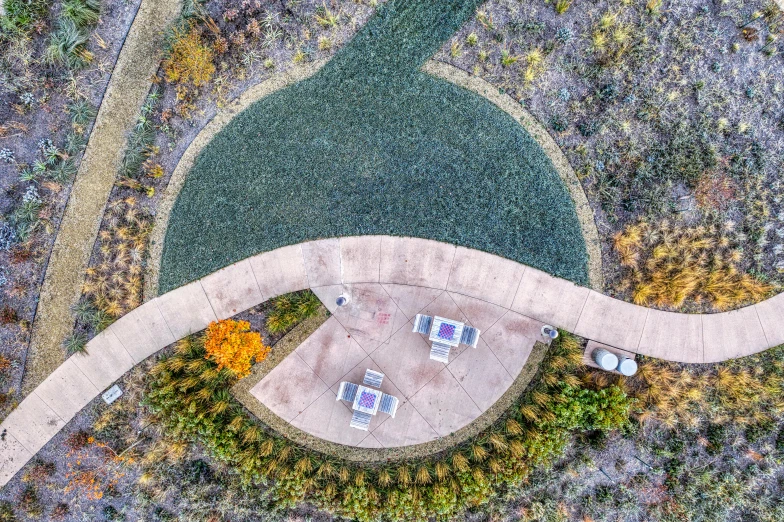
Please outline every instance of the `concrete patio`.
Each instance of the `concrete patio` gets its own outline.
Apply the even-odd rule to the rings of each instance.
[[[437,289],[396,284],[359,283],[319,287],[314,290],[333,315],[249,392],[274,413],[300,430],[331,442],[363,448],[397,447],[425,443],[457,431],[481,415],[506,391],[520,372],[537,340],[542,341],[541,323],[485,301]],[[347,381],[361,384],[366,368],[385,373],[381,391],[398,398],[400,402],[395,418],[380,412],[372,418],[368,431],[350,428],[352,409],[350,403],[335,400],[340,382]],[[416,313],[441,316],[464,322],[483,331],[476,349],[462,345],[451,350],[448,365],[429,359],[430,343],[425,335],[411,332]],[[342,307],[335,306],[335,299],[342,294],[350,295],[350,302]]]

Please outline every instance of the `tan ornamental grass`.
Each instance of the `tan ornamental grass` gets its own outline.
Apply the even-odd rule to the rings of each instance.
[[[771,285],[741,271],[739,267],[744,260],[742,252],[719,226],[700,226],[688,228],[672,228],[666,220],[655,226],[642,221],[628,226],[613,237],[613,247],[624,270],[624,278],[619,285],[620,291],[631,287],[632,299],[638,305],[678,309],[689,303],[700,304],[704,303],[720,311],[759,301],[768,297],[773,289]]]

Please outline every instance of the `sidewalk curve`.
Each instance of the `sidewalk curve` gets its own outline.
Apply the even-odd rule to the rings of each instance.
[[[651,357],[687,363],[711,363],[753,354],[784,342],[784,294],[736,311],[703,315],[680,314],[649,309],[618,300],[507,259],[476,250],[423,239],[386,236],[357,236],[319,240],[285,247],[250,257],[149,301],[118,320],[87,344],[87,355],[77,353],[57,368],[0,424],[0,431],[6,435],[0,442],[0,485],[4,485],[81,409],[136,364],[180,338],[204,329],[212,321],[227,318],[276,296],[304,289],[356,283],[386,283],[447,291],[480,300],[536,320],[556,326],[592,340]]]

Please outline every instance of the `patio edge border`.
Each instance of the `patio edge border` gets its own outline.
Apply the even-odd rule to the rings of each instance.
[[[464,427],[446,437],[442,437],[433,441],[419,444],[386,448],[365,448],[348,446],[325,440],[305,432],[280,418],[258,399],[250,394],[249,390],[259,382],[276,366],[299,346],[300,342],[294,341],[291,346],[285,346],[285,353],[276,354],[276,359],[272,365],[266,360],[255,367],[251,374],[234,385],[231,390],[232,395],[252,414],[268,427],[288,439],[309,449],[354,462],[373,463],[394,460],[423,458],[449,449],[475,436],[498,420],[524,392],[537,373],[549,346],[537,341],[520,372],[512,383],[495,403]],[[303,323],[289,333],[301,334],[300,326],[310,333],[324,322]],[[287,335],[279,343],[286,340]]]

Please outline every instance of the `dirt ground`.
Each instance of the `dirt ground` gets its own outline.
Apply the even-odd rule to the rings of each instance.
[[[37,216],[41,223],[26,241],[15,240],[11,245],[0,245],[0,355],[10,360],[10,368],[0,374],[0,418],[16,402],[26,361],[30,329],[36,310],[38,294],[49,256],[73,179],[57,181],[44,177],[36,181],[22,181],[19,176],[24,170],[34,168],[36,163],[43,161],[42,140],[46,140],[59,149],[64,150],[67,134],[88,136],[94,119],[94,109],[87,122],[74,127],[68,106],[80,99],[94,108],[98,107],[127,31],[141,0],[119,0],[104,3],[101,18],[86,48],[94,54],[93,63],[75,73],[41,63],[41,55],[46,44],[46,28],[31,40],[29,65],[20,68],[27,74],[21,85],[0,85],[0,123],[9,130],[0,134],[0,148],[13,151],[13,161],[0,161],[0,229],[9,227],[8,220],[27,194],[41,201],[41,208]],[[46,27],[53,25],[57,13],[53,9]],[[82,152],[77,152],[73,157],[77,166]],[[0,52],[6,56],[13,54],[11,48]]]

